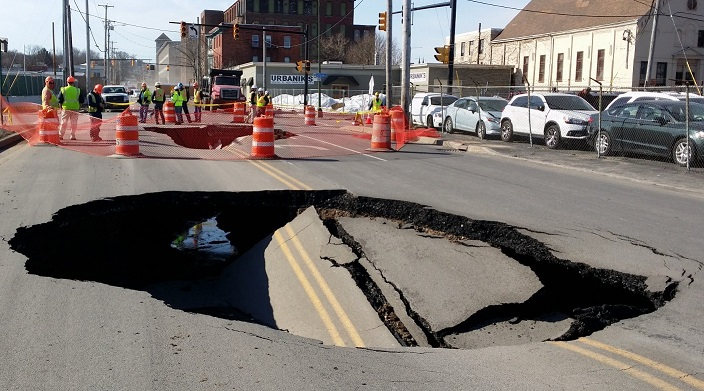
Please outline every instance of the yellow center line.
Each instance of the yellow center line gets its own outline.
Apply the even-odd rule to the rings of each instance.
[[[655,361],[648,358],[610,345],[590,339],[584,338],[580,338],[578,341],[587,345],[613,353],[647,366],[659,371],[669,376],[680,380],[700,390],[704,390],[704,381],[698,379],[688,374],[676,369]]]
[[[301,268],[296,261],[281,234],[279,229],[273,234],[278,243],[289,264],[293,270],[300,283],[319,315],[335,345],[340,346],[346,346],[337,329],[323,305],[320,299],[309,282]]]
[[[248,160],[246,161],[248,162],[267,174],[280,182],[292,190],[312,190],[312,188],[304,183],[269,164],[258,160]],[[242,158],[247,158],[250,157],[240,150],[232,149],[228,149],[228,151],[233,153]]]
[[[680,390],[677,387],[645,372],[641,371],[626,363],[616,360],[604,355],[574,345],[566,342],[550,342],[555,346],[572,351],[597,361],[601,363],[615,368],[622,371],[659,389],[671,391]]]
[[[357,330],[325,280],[322,276],[307,252],[302,245],[292,228],[288,224],[284,227],[294,246],[303,260],[330,304],[333,308],[339,319],[345,328],[349,336],[357,347],[364,347],[365,345]]]
[[[281,176],[286,178],[290,181],[296,183],[301,189],[308,190],[312,190],[312,188],[294,177],[276,168],[272,165],[268,163],[262,161],[258,161],[258,163],[269,168],[271,170],[277,173]]]

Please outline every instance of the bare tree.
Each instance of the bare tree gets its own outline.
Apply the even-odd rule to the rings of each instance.
[[[181,39],[180,45],[175,46],[180,55],[181,56],[178,66],[181,70],[181,77],[186,81],[194,80],[198,72],[198,43],[196,39],[192,39]]]
[[[321,61],[341,61],[345,60],[346,55],[350,41],[341,33],[320,38],[320,55]]]

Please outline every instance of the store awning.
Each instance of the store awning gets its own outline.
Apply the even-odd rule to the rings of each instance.
[[[323,85],[338,84],[346,84],[352,86],[359,86],[359,84],[353,76],[345,75],[330,75],[323,81]]]

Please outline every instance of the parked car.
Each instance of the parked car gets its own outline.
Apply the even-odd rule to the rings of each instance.
[[[660,156],[670,156],[677,165],[687,165],[687,159],[691,163],[704,156],[704,104],[690,103],[689,113],[690,127],[689,150],[685,134],[686,102],[665,100],[657,101],[642,101],[627,103],[604,111],[601,115],[601,132],[598,132],[598,114],[592,116],[590,120],[589,135],[589,142],[596,147],[601,155],[608,155],[618,151],[639,153]]]
[[[442,122],[444,132],[451,133],[457,130],[475,132],[480,139],[484,139],[488,135],[500,135],[500,121],[502,112],[509,101],[499,97],[463,97],[454,102],[445,109],[445,116]],[[437,111],[434,116],[434,122],[442,118],[442,111]]]
[[[677,101],[686,101],[686,94],[682,92],[662,92],[640,91],[629,91],[631,92],[626,92],[620,95],[605,107],[605,111],[614,107],[628,103],[634,102],[658,100]],[[704,97],[693,93],[690,93],[690,102],[695,103],[704,103]]]
[[[501,137],[503,141],[510,142],[516,134],[527,135],[532,133],[535,137],[544,138],[546,144],[550,149],[558,148],[562,143],[564,139],[577,139],[586,140],[590,115],[598,112],[586,101],[578,96],[562,93],[544,93],[540,94],[531,94],[529,99],[528,94],[521,94],[513,97],[502,113],[501,122]]]
[[[105,108],[107,110],[111,110],[116,109],[121,111],[127,108],[129,101],[129,97],[127,91],[125,87],[120,85],[107,85],[103,87],[103,91],[102,95],[106,105]]]
[[[411,104],[411,111],[412,121],[414,125],[429,127],[434,127],[439,129],[442,125],[442,116],[439,117],[437,122],[433,119],[436,112],[442,112],[444,108],[453,103],[459,98],[455,96],[437,93],[416,93],[412,99]]]

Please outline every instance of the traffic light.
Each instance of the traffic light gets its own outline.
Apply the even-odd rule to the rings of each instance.
[[[167,72],[170,71],[170,66],[168,65],[166,65],[166,70]]]
[[[150,69],[150,65],[147,64],[146,66],[146,70],[149,71]]]
[[[181,21],[180,24],[180,29],[181,39],[183,39],[187,38],[188,33],[187,26],[185,22]]]
[[[134,66],[135,62],[135,60],[133,59],[131,59],[131,66]]]
[[[296,68],[298,72],[304,72],[304,70],[305,64],[304,66],[304,61],[300,60],[296,62]]]
[[[441,47],[436,47],[434,48],[437,54],[434,56],[436,60],[444,64],[450,63],[449,62],[449,46],[445,46]]]
[[[305,72],[308,73],[309,73],[311,69],[311,65],[309,60],[306,60],[305,63]]]
[[[386,31],[387,21],[387,13],[385,12],[381,12],[377,15],[379,15],[379,30],[382,31]]]
[[[238,40],[239,38],[239,24],[235,24],[233,30],[233,36],[235,40]]]

